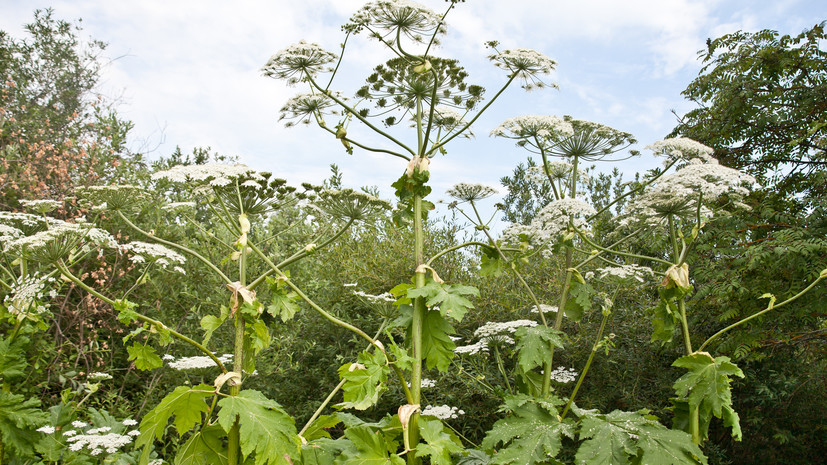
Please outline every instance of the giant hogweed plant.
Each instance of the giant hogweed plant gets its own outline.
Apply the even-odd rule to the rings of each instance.
[[[580,441],[576,459],[580,463],[706,463],[699,446],[712,416],[720,417],[737,432],[737,419],[729,404],[729,377],[740,372],[724,357],[715,357],[692,349],[684,299],[691,289],[685,255],[708,213],[700,199],[679,200],[685,192],[661,191],[668,178],[659,172],[634,191],[640,200],[649,193],[676,204],[653,209],[644,232],[664,228],[672,246],[667,259],[617,251],[623,240],[604,247],[588,235],[588,222],[596,212],[577,198],[578,164],[620,151],[633,142],[631,136],[600,125],[563,118],[539,117],[512,120],[498,131],[539,152],[556,198],[537,218],[537,227],[497,241],[479,215],[474,203],[491,194],[484,186],[457,185],[451,193],[473,206],[476,228],[486,239],[466,242],[425,258],[423,220],[434,205],[426,200],[431,158],[448,152],[447,143],[469,133],[469,126],[516,81],[528,89],[542,87],[556,63],[536,51],[521,49],[500,51],[493,41],[491,60],[508,74],[507,82],[483,105],[483,88],[465,83],[467,74],[456,61],[432,55],[454,2],[440,15],[414,2],[380,0],[364,6],[343,29],[346,35],[340,56],[303,41],[274,55],[264,68],[266,75],[310,88],[284,105],[283,116],[290,122],[314,123],[342,143],[349,154],[359,150],[388,154],[407,163],[394,186],[398,200],[394,221],[414,228],[412,280],[392,288],[397,316],[388,313],[373,336],[318,306],[284,269],[335,240],[354,222],[367,219],[388,206],[376,198],[350,191],[319,192],[311,201],[321,211],[344,219],[339,229],[326,231],[285,258],[271,256],[255,233],[267,214],[306,195],[247,167],[224,165],[174,168],[154,175],[193,188],[199,207],[210,211],[223,234],[202,231],[225,249],[228,266],[214,263],[198,252],[140,228],[129,218],[136,204],[146,200],[147,194],[132,186],[88,188],[81,196],[115,214],[148,241],[124,247],[148,272],[188,260],[198,261],[220,279],[226,291],[226,304],[220,313],[203,317],[201,342],[145,314],[127,295],[112,298],[98,291],[72,272],[72,261],[92,237],[86,228],[49,228],[38,240],[16,239],[8,251],[19,254],[23,261],[53,265],[52,271],[116,309],[122,322],[137,326],[127,337],[130,357],[139,369],[155,369],[164,363],[156,348],[177,341],[204,355],[180,363],[211,367],[216,373],[213,384],[179,385],[142,419],[136,444],[142,451],[140,463],[149,463],[155,441],[165,439],[169,425],[181,440],[174,463],[345,464],[557,463],[564,438]],[[575,320],[592,309],[594,291],[579,270],[595,260],[610,260],[614,267],[600,272],[597,277],[655,275],[635,265],[647,260],[663,268],[662,304],[655,312],[656,338],[671,339],[673,329],[680,327],[688,353],[675,363],[690,370],[676,383],[677,411],[690,433],[667,429],[645,411],[603,413],[579,409],[573,401],[595,356],[612,342],[604,333],[612,311],[611,298],[601,299],[602,323],[589,358],[570,393],[563,388],[575,375],[571,369],[553,369],[554,351],[564,350],[567,340],[561,330],[563,314]],[[442,281],[436,268],[440,257],[467,247],[480,248],[484,273],[513,272],[524,285],[526,300],[539,319],[494,325],[478,332],[478,352],[516,339],[515,350],[495,354],[506,388],[502,390],[504,418],[498,421],[480,445],[470,443],[446,421],[460,413],[456,407],[422,407],[423,367],[452,374],[474,350],[457,346],[451,337],[479,291],[473,287]],[[368,346],[355,360],[338,368],[341,381],[300,430],[279,403],[243,385],[255,370],[256,357],[270,342],[269,330],[262,320],[265,313],[287,321],[299,310],[300,301],[332,323],[357,334]],[[333,87],[350,39],[361,34],[382,43],[394,57],[374,70],[352,99]],[[545,317],[554,309],[539,302],[520,272],[519,263],[547,250],[564,251],[566,258],[561,299],[553,322]],[[396,383],[403,394],[398,409],[377,422],[367,422],[342,410],[366,410],[378,402],[390,383]],[[232,357],[219,357],[209,348],[210,336],[224,324],[234,332]],[[367,144],[352,124],[386,142],[381,147]],[[502,358],[514,354],[517,370],[508,373]],[[407,143],[400,125],[411,121],[414,137]],[[565,157],[572,167],[553,167],[550,156]],[[345,433],[336,439],[325,429],[343,423]],[[337,413],[321,415],[342,391]],[[254,260],[267,271],[250,276]],[[767,312],[794,299],[768,306]],[[403,332],[404,346],[394,335]]]

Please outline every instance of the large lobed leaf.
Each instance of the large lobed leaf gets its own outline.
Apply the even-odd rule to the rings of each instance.
[[[139,427],[141,433],[135,444],[136,448],[144,448],[141,458],[141,463],[147,463],[151,450],[151,446],[155,440],[163,437],[170,419],[173,419],[173,423],[179,436],[181,436],[202,421],[202,414],[206,414],[209,410],[206,399],[213,396],[214,386],[202,384],[194,387],[186,386],[179,386],[163,398],[160,403],[143,418]]]
[[[681,431],[667,429],[644,411],[638,412],[625,412],[616,410],[608,414],[598,414],[587,412],[581,419],[581,427],[580,438],[585,440],[579,448],[575,458],[576,463],[586,463],[593,465],[659,464],[682,465],[690,465],[707,464],[706,459],[700,449],[692,441],[691,436]]]
[[[518,362],[523,372],[527,372],[538,366],[543,366],[551,357],[552,346],[561,349],[564,347],[562,340],[563,332],[545,326],[525,327],[517,328],[515,335],[517,339],[516,349],[518,350]]]
[[[285,456],[298,457],[300,444],[294,421],[282,408],[278,403],[265,397],[261,392],[254,390],[243,390],[236,396],[225,397],[218,402],[220,409],[218,415],[218,422],[225,431],[229,431],[237,421],[240,427],[241,449],[245,459],[255,452],[255,465],[289,465],[290,461]]]
[[[381,351],[372,352],[362,351],[357,358],[358,364],[346,364],[339,368],[338,372],[341,379],[346,381],[342,388],[344,401],[336,406],[344,408],[353,408],[359,410],[365,410],[378,402],[380,396],[386,388],[387,377],[389,370],[387,359]]]
[[[675,382],[674,387],[680,400],[688,402],[690,409],[695,408],[699,409],[699,418],[707,423],[701,426],[705,431],[712,416],[723,419],[725,426],[732,427],[732,436],[737,440],[741,440],[741,432],[738,414],[733,410],[732,405],[730,376],[744,377],[743,372],[725,356],[713,358],[708,352],[697,352],[680,358],[674,362],[673,366],[685,368],[689,371]]]
[[[482,448],[491,452],[500,442],[504,445],[492,458],[492,463],[505,465],[509,464],[526,465],[537,463],[545,463],[560,452],[562,445],[562,436],[574,438],[574,426],[572,422],[567,420],[561,421],[552,405],[548,404],[542,406],[536,403],[529,402],[512,409],[512,415],[496,422],[481,444]]]
[[[407,291],[407,297],[411,299],[421,297],[426,299],[426,304],[430,307],[439,306],[439,309],[443,316],[450,317],[457,321],[461,321],[468,310],[474,308],[472,303],[464,296],[479,296],[479,291],[476,287],[461,285],[453,285],[437,282],[429,279],[426,285],[420,288],[409,288]]]

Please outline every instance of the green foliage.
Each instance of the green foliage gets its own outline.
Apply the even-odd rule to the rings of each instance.
[[[282,280],[267,277],[267,282],[270,287],[271,295],[271,303],[267,306],[267,310],[271,315],[280,317],[283,322],[290,320],[301,309],[296,301],[300,300],[299,295],[293,291],[288,291],[286,283]]]
[[[451,455],[460,452],[464,450],[456,437],[446,431],[446,427],[438,420],[429,420],[421,417],[418,424],[420,434],[425,443],[419,443],[416,447],[416,456],[419,457],[429,456],[431,465],[453,465]]]
[[[223,443],[223,439],[226,434],[220,426],[214,425],[205,427],[198,431],[194,432],[184,444],[179,449],[176,455],[174,465],[202,465],[207,464],[226,465],[228,460],[226,449]]]
[[[595,289],[588,283],[572,280],[569,290],[569,297],[566,302],[565,311],[565,315],[570,319],[576,322],[580,320],[585,312],[589,311],[592,307],[592,298],[595,293]]]
[[[691,436],[683,432],[667,429],[645,410],[638,412],[627,412],[616,410],[606,414],[601,414],[590,411],[584,411],[581,420],[580,438],[585,440],[578,449],[575,459],[577,463],[587,463],[591,465],[661,464],[684,464],[689,465],[706,464],[707,460],[698,446],[692,443]]]
[[[426,299],[426,305],[430,307],[439,306],[439,311],[443,316],[452,318],[457,321],[461,321],[468,310],[474,308],[473,304],[465,296],[471,295],[475,296],[479,296],[479,290],[471,286],[459,285],[453,285],[442,283],[429,279],[423,287],[419,288],[411,288],[407,290],[407,294],[408,298],[414,298],[421,297]]]
[[[245,459],[255,452],[255,465],[265,464],[286,465],[290,463],[284,455],[296,457],[299,453],[299,441],[293,420],[282,408],[278,403],[267,398],[257,390],[242,390],[238,395],[223,398],[218,403],[220,409],[218,415],[218,422],[225,431],[230,431],[234,424],[238,423],[240,427],[241,449]]]
[[[138,342],[135,342],[127,348],[129,356],[128,360],[133,361],[139,370],[151,370],[163,366],[163,363],[161,359],[157,354],[156,350],[151,346],[142,344]]]
[[[383,352],[377,350],[373,353],[366,351],[360,352],[357,364],[349,363],[339,368],[339,376],[346,381],[343,387],[345,401],[337,405],[341,408],[352,408],[363,411],[377,403],[382,392],[386,389],[387,375],[390,370],[387,359]]]
[[[743,373],[736,365],[731,363],[728,357],[722,356],[714,358],[706,352],[698,352],[691,355],[679,358],[674,362],[673,366],[685,368],[690,371],[676,381],[674,386],[680,401],[686,401],[691,409],[698,409],[703,431],[706,431],[712,416],[723,419],[725,426],[732,428],[732,436],[739,441],[742,436],[738,414],[732,409],[731,384],[731,376],[745,377]]]
[[[8,392],[0,391],[0,433],[3,443],[9,447],[22,457],[30,457],[33,452],[33,445],[37,437],[33,430],[44,423],[48,418],[47,414],[39,409],[41,402],[36,398],[27,399],[21,395]]]
[[[525,464],[544,463],[550,458],[556,457],[562,448],[562,437],[574,438],[575,426],[570,420],[561,420],[556,409],[550,403],[542,403],[529,402],[512,409],[512,415],[496,422],[481,444],[482,448],[492,452],[500,442],[504,445],[493,457],[492,464]]]
[[[517,341],[515,348],[518,352],[518,363],[523,372],[528,372],[534,368],[542,366],[550,359],[552,346],[560,349],[564,348],[563,339],[563,333],[550,327],[540,325],[532,327],[519,327],[515,333]]]
[[[717,149],[716,154],[724,165],[745,169],[767,187],[782,195],[807,192],[814,199],[825,194],[823,183],[815,183],[817,173],[827,166],[825,158],[825,89],[827,85],[827,53],[823,48],[825,34],[823,22],[795,36],[781,35],[776,31],[762,30],[754,33],[739,31],[709,41],[701,57],[705,65],[700,74],[682,93],[687,98],[702,106],[686,114],[672,133],[692,138]]]
[[[343,465],[404,465],[405,461],[400,457],[395,454],[397,444],[392,442],[388,443],[381,431],[374,432],[369,426],[364,425],[350,427],[346,430],[345,435],[353,444],[354,449],[345,449],[343,456],[345,459]]]
[[[154,408],[142,419],[139,429],[141,434],[136,441],[136,448],[144,448],[142,456],[142,464],[148,460],[152,445],[155,440],[162,438],[171,418],[179,437],[182,436],[203,420],[201,416],[209,411],[209,407],[204,400],[213,396],[214,387],[203,384],[194,387],[180,386],[164,397],[158,405]]]
[[[426,314],[423,324],[422,349],[423,355],[427,368],[431,369],[435,367],[441,372],[446,372],[451,362],[455,355],[454,351],[456,344],[451,340],[450,335],[455,334],[455,330],[440,312],[430,311]]]

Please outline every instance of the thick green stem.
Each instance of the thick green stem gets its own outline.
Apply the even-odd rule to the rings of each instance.
[[[413,404],[420,404],[421,394],[422,364],[423,360],[422,345],[423,329],[425,317],[428,311],[425,304],[425,299],[421,297],[416,297],[413,302],[414,306],[411,331],[411,343],[413,360],[411,378],[411,395]],[[422,215],[422,197],[416,195],[413,200],[414,204],[414,255],[416,268],[425,263],[424,256],[424,233]],[[412,415],[409,425],[411,447],[415,447],[419,440],[418,425],[419,413]],[[425,273],[416,272],[415,277],[415,288],[421,288],[425,286]],[[413,454],[408,454],[407,459],[409,464],[419,463]]]
[[[243,369],[243,359],[244,353],[243,349],[245,326],[243,315],[240,308],[241,304],[241,296],[237,294],[233,296],[233,303],[235,331],[234,350],[233,371],[240,374]],[[232,427],[228,433],[228,459],[229,465],[236,465],[239,463],[240,449],[240,425],[237,421]],[[241,254],[239,260],[239,283],[242,288],[246,285],[246,273],[247,251],[246,244],[242,244]],[[229,392],[230,396],[236,396],[240,393],[241,387],[238,383],[230,387]]]
[[[608,318],[611,313],[609,311],[605,311],[603,317],[595,342],[593,345],[591,352],[586,364],[581,373],[577,383],[563,411],[560,416],[563,420],[569,410],[578,391],[589,370],[595,355],[600,346],[600,344],[602,337]]]

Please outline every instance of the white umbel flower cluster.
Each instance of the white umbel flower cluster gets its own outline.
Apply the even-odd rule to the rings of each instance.
[[[495,66],[509,71],[523,81],[522,87],[527,90],[532,90],[536,88],[541,88],[549,86],[556,87],[555,83],[549,84],[546,83],[538,76],[549,75],[556,69],[556,62],[540,52],[530,49],[517,48],[495,53],[489,56],[489,59],[494,62]]]
[[[421,415],[426,416],[432,416],[442,420],[455,419],[460,415],[465,415],[464,411],[456,407],[452,407],[447,405],[435,406],[428,405],[421,411]]]
[[[131,254],[129,258],[133,263],[145,263],[148,261],[159,265],[163,268],[167,268],[170,265],[180,265],[186,263],[186,258],[177,252],[163,245],[138,241],[133,241],[122,246],[122,250]],[[175,271],[183,272],[183,269],[178,270],[181,267],[175,266]]]
[[[377,304],[388,303],[394,303],[397,299],[393,295],[389,293],[385,293],[377,295],[368,294],[362,291],[353,291],[353,294],[359,297],[363,298],[371,303]]]
[[[483,184],[459,183],[447,190],[447,194],[459,200],[466,202],[481,200],[497,194],[499,192],[494,188]]]
[[[505,322],[487,322],[483,325],[475,330],[474,337],[480,339],[475,343],[468,345],[455,347],[457,348],[453,351],[457,354],[466,354],[473,355],[482,352],[488,352],[490,344],[504,344],[513,345],[515,341],[510,335],[515,333],[519,327],[532,327],[538,324],[536,321],[523,319]]]
[[[21,203],[27,210],[42,214],[50,212],[62,206],[64,202],[50,199],[41,199],[39,200],[20,200]]]
[[[305,80],[308,76],[314,76],[319,72],[327,70],[327,65],[333,62],[338,58],[336,54],[326,51],[318,44],[301,41],[278,52],[271,57],[261,70],[265,76],[286,80],[288,84],[292,85]]]
[[[694,140],[688,138],[678,137],[657,141],[645,148],[653,151],[655,155],[666,156],[665,164],[668,164],[677,159],[687,162],[694,160],[698,160],[704,163],[709,163],[714,161],[713,155],[713,149]]]
[[[106,426],[87,429],[84,433],[83,428],[87,428],[89,424],[79,421],[73,421],[71,425],[76,429],[64,431],[61,436],[69,444],[68,449],[77,453],[85,448],[89,455],[96,456],[106,453],[115,454],[122,448],[130,444],[141,432],[137,430],[132,430],[123,434],[128,426],[133,426],[137,424],[136,420],[126,419],[120,424],[115,424],[116,428]],[[56,426],[47,425],[36,430],[48,435],[54,434],[57,430]]]
[[[644,283],[654,277],[654,273],[651,268],[634,264],[628,264],[626,265],[620,265],[610,266],[598,269],[594,272],[597,277],[602,280],[620,283],[634,280],[640,283]],[[588,280],[590,273],[585,274]]]
[[[490,133],[491,136],[502,137],[516,139],[529,139],[529,144],[533,138],[544,139],[555,136],[560,137],[570,136],[575,134],[571,123],[557,116],[549,115],[524,115],[507,119]]]
[[[416,42],[424,42],[424,37],[436,33],[446,33],[446,26],[441,20],[441,16],[432,10],[421,4],[410,0],[378,0],[366,4],[352,16],[349,23],[343,28],[348,32],[358,32],[365,28],[374,33],[371,38],[395,36],[397,30],[403,35]],[[379,31],[385,31],[384,35]]]
[[[191,369],[208,368],[217,366],[211,358],[206,356],[193,356],[191,357],[184,357],[176,360],[172,361],[168,361],[168,367],[179,370]],[[227,364],[232,362],[233,356],[232,354],[224,354],[218,357],[217,357],[222,363]],[[165,356],[164,359],[168,360],[169,358]]]
[[[503,232],[503,243],[518,243],[520,234],[528,236],[532,244],[543,244],[555,241],[568,230],[569,221],[579,230],[588,233],[586,219],[597,212],[583,200],[568,198],[551,202],[539,212],[528,226],[522,225],[512,225]]]
[[[565,384],[572,382],[576,380],[578,373],[574,368],[567,368],[560,366],[550,372],[550,380]]]
[[[265,177],[253,169],[241,164],[232,165],[219,163],[210,163],[199,165],[179,165],[172,168],[154,173],[150,178],[156,180],[162,179],[178,183],[187,183],[195,181],[208,181],[210,185],[217,187],[222,187],[228,185],[236,179],[241,178],[247,178],[264,181]]]
[[[11,290],[5,297],[3,302],[9,313],[18,315],[19,318],[24,318],[25,315],[31,313],[40,314],[46,311],[48,307],[48,303],[44,302],[46,297],[54,298],[58,293],[53,289],[47,293],[46,290],[52,286],[55,281],[53,277],[45,277],[37,274],[33,274],[22,279],[17,283],[13,285]]]
[[[554,313],[558,312],[558,306],[554,306],[545,304],[540,304],[539,307],[539,312],[537,307],[535,306],[531,306],[530,308],[530,312],[533,313],[539,313],[541,312],[545,314],[548,313]]]

